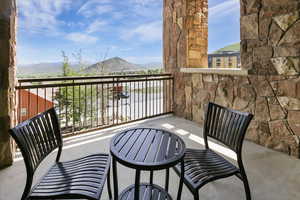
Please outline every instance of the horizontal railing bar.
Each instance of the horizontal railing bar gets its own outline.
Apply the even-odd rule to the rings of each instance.
[[[77,77],[79,76],[73,77],[64,77],[46,78],[40,78],[22,79],[18,79],[19,84],[20,83],[29,82],[42,82],[42,81],[46,82],[57,81],[76,80],[85,80],[98,79],[102,79],[121,78],[134,78],[147,77],[151,77],[168,76],[172,76],[172,74],[167,73],[163,73],[161,74],[144,74],[126,75],[113,75],[95,76],[89,76]]]
[[[173,77],[166,77],[164,78],[159,78],[141,79],[126,80],[104,81],[97,81],[85,82],[69,83],[51,84],[47,84],[29,85],[17,86],[14,88],[19,89],[27,89],[46,88],[60,87],[75,86],[89,85],[106,84],[122,83],[139,82],[151,81],[166,80],[172,80],[175,78]]]

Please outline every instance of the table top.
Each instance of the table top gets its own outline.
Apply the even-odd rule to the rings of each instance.
[[[183,140],[178,136],[172,133],[165,130],[149,128],[136,128],[127,130],[118,134],[112,139],[110,149],[112,155],[116,160],[125,165],[129,167],[144,170],[155,170],[168,168],[175,165],[180,162],[184,155],[185,151],[185,144]]]

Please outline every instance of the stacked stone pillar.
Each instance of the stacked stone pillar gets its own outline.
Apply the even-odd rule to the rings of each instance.
[[[16,0],[1,0],[0,3],[0,168],[11,165],[13,161],[13,148],[11,139],[8,133],[9,128],[13,126],[15,109],[14,94],[15,88],[15,84],[16,48]]]
[[[179,69],[183,67],[200,68],[208,68],[208,59],[207,61],[208,50],[208,0],[165,0],[164,3],[164,62],[166,71],[172,72],[179,71]]]
[[[208,50],[208,4],[208,0],[164,0],[164,35],[163,39],[164,45],[164,63],[165,71],[173,74],[175,79],[174,84],[175,88],[174,92],[175,100],[173,107],[176,115],[185,117],[191,120],[191,107],[187,105],[191,99],[191,93],[192,89],[189,81],[187,81],[188,75],[180,72],[180,68],[190,67],[193,68],[202,68],[208,66],[207,54]]]
[[[187,67],[192,68],[208,68],[208,27],[208,0],[186,0],[187,14],[186,22],[187,40]]]

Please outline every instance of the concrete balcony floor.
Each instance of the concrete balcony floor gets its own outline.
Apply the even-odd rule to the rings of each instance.
[[[278,152],[273,151],[246,141],[244,145],[243,154],[244,162],[248,176],[253,200],[295,200],[300,199],[300,164],[299,160]],[[65,140],[64,149],[62,155],[62,161],[74,159],[89,154],[101,152],[109,152],[109,143],[111,138],[119,131],[133,127],[150,127],[163,128],[174,132],[182,137],[186,143],[187,147],[194,148],[203,148],[202,129],[196,123],[172,116],[167,116],[158,118],[124,126],[89,133],[85,135],[77,136]],[[0,200],[19,200],[25,185],[26,173],[23,160],[15,161],[13,166],[0,171]],[[203,187],[199,193],[201,200],[238,200],[245,199],[244,191],[242,182],[235,177],[231,177],[210,183]],[[120,192],[127,186],[134,183],[134,170],[119,165],[118,170],[119,190]],[[170,193],[173,198],[176,198],[179,181],[178,176],[171,169],[170,180]],[[52,165],[55,154],[52,154],[49,158],[43,162],[37,172],[37,176],[44,173],[48,166]],[[159,171],[154,174],[154,183],[164,186],[164,171]],[[182,200],[191,200],[194,198],[184,185],[183,191]],[[212,143],[213,148],[232,158],[230,152],[223,149],[217,143]],[[143,172],[142,181],[146,182],[149,176],[149,172]],[[102,199],[108,199],[106,187],[103,192]]]

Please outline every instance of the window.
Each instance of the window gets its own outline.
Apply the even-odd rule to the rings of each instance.
[[[21,108],[20,113],[22,117],[27,115],[27,108]]]
[[[228,57],[228,66],[229,68],[233,67],[233,59],[232,58],[234,57]]]

